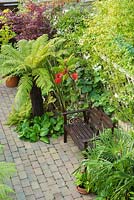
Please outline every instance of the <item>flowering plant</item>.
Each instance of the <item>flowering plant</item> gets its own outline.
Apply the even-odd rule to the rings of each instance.
[[[71,74],[69,74],[69,73],[65,68],[64,72],[60,72],[56,74],[55,73],[55,78],[54,82],[57,84],[60,84],[62,81],[63,76],[67,74],[68,74],[69,78],[70,76],[72,80],[76,81],[78,78],[78,74],[79,73],[75,72]]]
[[[56,31],[52,28],[50,21],[46,15],[45,14],[45,13],[48,8],[43,4],[39,4],[32,2],[28,2],[30,3],[25,4],[25,8],[23,11],[15,13],[9,10],[7,11],[9,12],[1,12],[0,15],[6,18],[6,24],[12,27],[12,32],[13,30],[16,34],[16,38],[15,36],[16,41],[18,41],[22,39],[30,40],[35,39],[39,37],[44,34],[48,34],[49,38],[51,38]]]
[[[61,57],[58,61],[58,67],[54,67],[50,68],[52,69],[51,73],[53,74],[53,80],[54,92],[60,104],[60,107],[61,111],[65,111],[68,107],[69,106],[71,106],[71,104],[77,101],[78,94],[78,90],[76,82],[77,82],[78,78],[78,73],[76,68],[77,58],[75,58],[72,54],[70,57],[62,59]]]

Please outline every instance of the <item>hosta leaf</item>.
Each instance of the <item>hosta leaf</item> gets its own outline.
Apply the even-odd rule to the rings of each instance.
[[[48,135],[49,131],[49,129],[47,128],[42,128],[41,133],[40,131],[40,136],[44,136]]]
[[[57,139],[58,137],[58,135],[57,134],[53,134],[52,137],[52,138]]]
[[[48,137],[41,137],[40,140],[41,141],[48,144],[50,143],[50,141]]]

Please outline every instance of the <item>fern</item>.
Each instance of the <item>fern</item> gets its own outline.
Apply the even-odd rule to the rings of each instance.
[[[20,80],[20,81],[17,93],[15,97],[16,110],[19,110],[23,104],[24,105],[27,101],[28,102],[30,98],[30,92],[32,88],[33,83],[31,82],[33,81],[31,76],[30,76],[27,74],[25,74]]]
[[[41,88],[43,94],[48,93],[50,91],[52,84],[52,82],[50,80],[49,74],[47,70],[45,69],[43,70],[39,68],[40,69],[36,69],[32,71],[34,72],[31,74],[36,78],[34,78],[36,81],[37,86],[40,88]]]
[[[18,110],[22,108],[20,107],[30,100],[29,99],[30,95],[29,94],[32,88],[33,82],[34,81],[36,81],[37,86],[41,89],[43,94],[47,93],[51,90],[52,84],[49,73],[45,67],[44,63],[47,63],[47,59],[52,59],[50,58],[55,57],[55,44],[56,42],[58,46],[58,39],[53,39],[49,41],[48,42],[48,37],[47,35],[43,35],[36,40],[29,41],[23,40],[22,40],[17,43],[16,48],[15,48],[10,45],[3,45],[1,49],[0,60],[0,73],[2,76],[19,74],[20,76],[21,74],[20,82],[17,93],[15,99],[15,109]],[[59,40],[60,44],[62,41]]]
[[[1,48],[1,53],[5,55],[9,56],[13,59],[19,60],[18,59],[23,61],[23,57],[22,53],[21,55],[19,51],[12,46],[10,45],[3,45]]]
[[[9,194],[14,192],[10,187],[3,183],[8,179],[14,174],[16,170],[15,169],[15,165],[12,163],[0,162],[0,200],[10,200],[11,198],[10,199]],[[2,147],[0,144],[0,151],[2,151]]]

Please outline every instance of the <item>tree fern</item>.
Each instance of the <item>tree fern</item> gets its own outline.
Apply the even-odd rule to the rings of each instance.
[[[17,93],[15,97],[15,100],[16,110],[19,110],[21,107],[22,106],[30,99],[30,92],[32,88],[33,82],[31,81],[33,81],[31,76],[27,74],[25,74],[25,76],[24,74],[20,80],[18,89]]]
[[[20,85],[19,85],[15,100],[16,106],[15,106],[17,110],[22,108],[21,107],[22,105],[26,103],[26,101],[28,101],[30,97],[34,98],[34,102],[35,100],[34,93],[36,93],[36,88],[37,89],[41,90],[43,94],[47,93],[51,90],[52,84],[50,76],[48,70],[47,72],[48,66],[48,60],[51,61],[55,56],[55,50],[57,46],[62,44],[64,40],[61,40],[57,38],[50,40],[48,40],[48,36],[46,35],[42,35],[42,36],[35,40],[30,41],[22,40],[17,43],[16,48],[15,48],[10,45],[3,45],[1,49],[0,60],[0,73],[2,76],[19,74],[21,75],[20,80]],[[39,96],[37,97],[36,95],[36,99],[40,99],[40,103],[37,107],[44,102],[43,101],[41,96],[41,92],[37,92]],[[34,86],[38,87],[34,87],[35,91],[33,90],[32,89],[33,82],[34,82]],[[31,99],[32,103],[32,106],[37,104],[35,102],[33,105],[33,99]],[[34,94],[29,95],[31,90]]]

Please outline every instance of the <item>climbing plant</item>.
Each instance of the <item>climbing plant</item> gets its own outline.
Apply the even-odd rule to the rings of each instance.
[[[89,27],[84,33],[80,44],[87,53],[91,62],[92,60],[92,66],[95,70],[100,68],[99,73],[103,84],[106,90],[107,99],[110,105],[110,106],[114,106],[117,116],[125,121],[129,121],[133,122],[134,112],[134,106],[133,99],[134,97],[133,92],[134,86],[133,71],[134,61],[133,63],[134,55],[134,42],[133,38],[134,26],[133,20],[134,22],[134,5],[133,1],[121,0],[109,0],[107,1],[103,0],[101,1],[95,1],[93,8],[93,12],[91,13],[91,17],[88,21]]]

